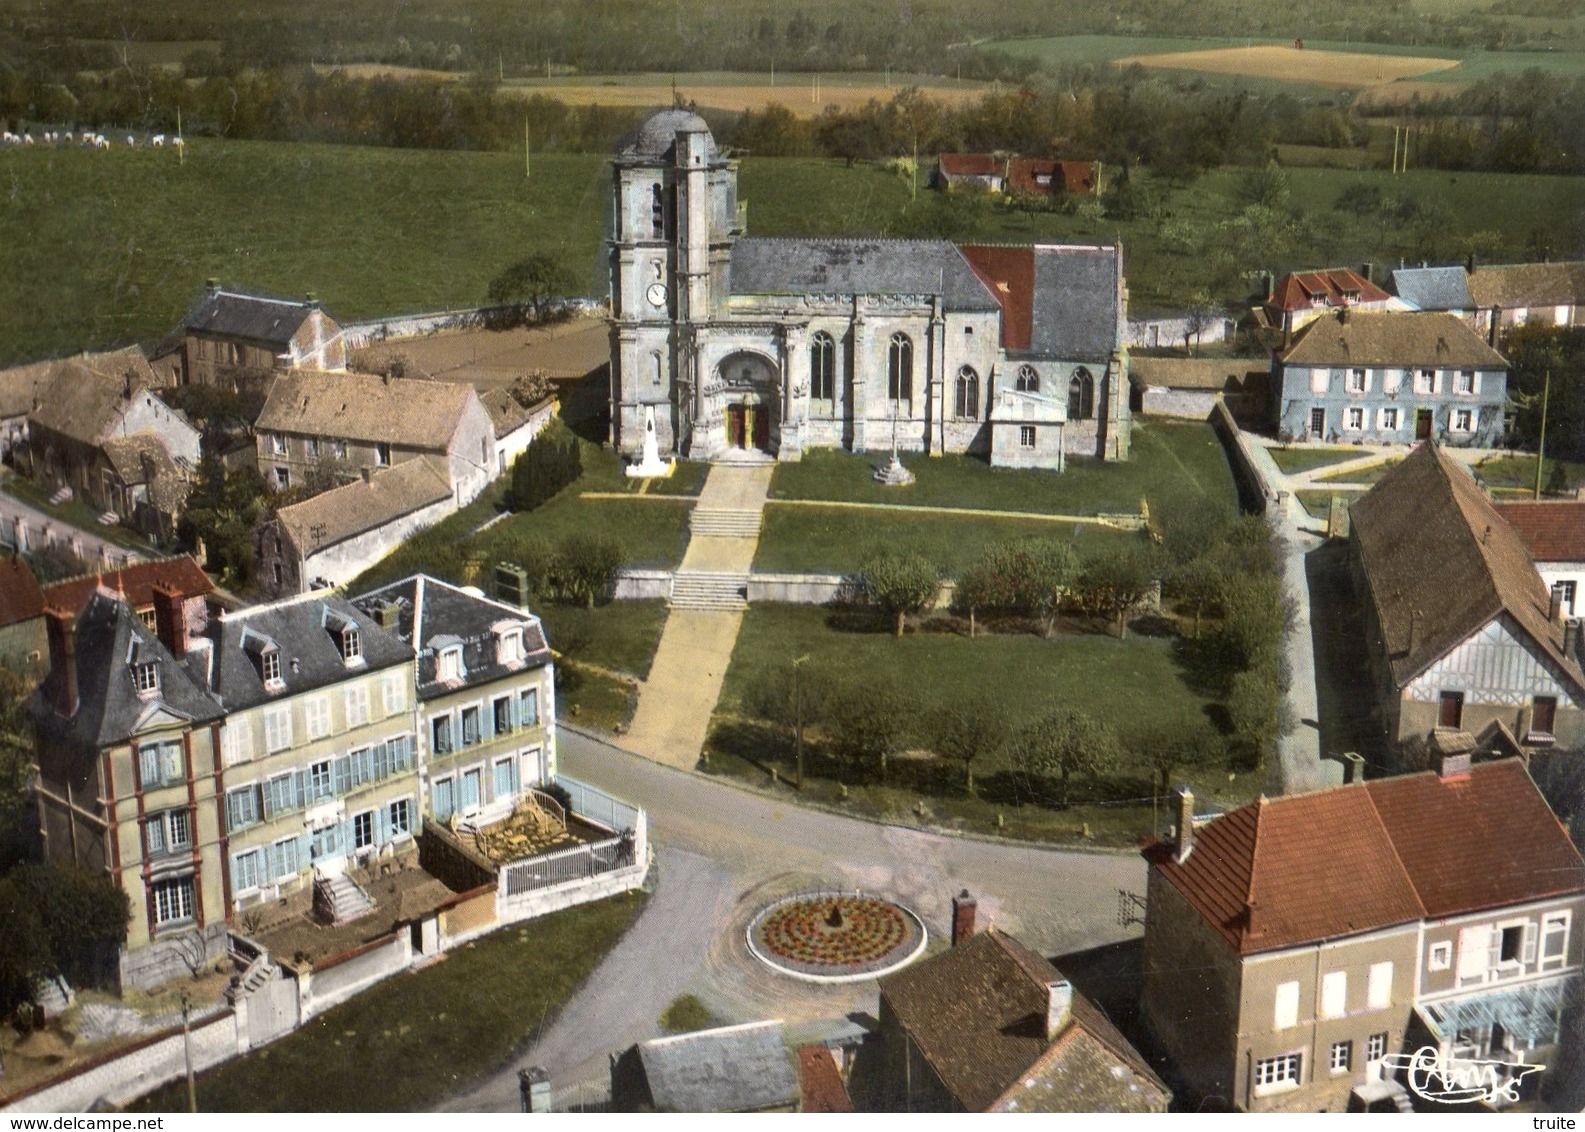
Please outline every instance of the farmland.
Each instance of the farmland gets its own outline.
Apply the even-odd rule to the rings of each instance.
[[[1459,66],[1454,60],[1423,56],[1407,56],[1307,49],[1293,45],[1265,44],[1130,56],[1116,61],[1119,66],[1135,64],[1149,68],[1196,71],[1275,79],[1345,89],[1370,87]]]
[[[525,179],[522,155],[195,139],[182,166],[167,150],[0,149],[0,238],[10,270],[0,277],[0,364],[163,336],[171,330],[207,276],[288,295],[312,290],[342,320],[477,305],[498,271],[529,249],[555,249],[582,275],[586,295],[605,294],[601,247],[605,176],[602,155],[535,155],[532,178]],[[1206,250],[1240,214],[1240,169],[1217,170],[1184,185],[1151,182],[1159,198],[1151,211],[1129,219],[1110,219],[1097,210],[1023,211],[990,201],[910,193],[909,183],[874,166],[821,159],[748,158],[740,166],[741,193],[753,235],[942,235],[967,241],[1124,241],[1134,311],[1170,308],[1201,287],[1231,300],[1236,294]],[[1575,177],[1292,169],[1287,174],[1292,206],[1303,216],[1280,248],[1265,245],[1240,271],[1429,257],[1463,257],[1462,239],[1482,231],[1482,255],[1493,261],[1528,259],[1535,233],[1550,233],[1557,258],[1580,254],[1580,235],[1558,219],[1585,215],[1585,181]],[[1373,216],[1362,221],[1331,210],[1341,190],[1358,182],[1436,210],[1440,224],[1414,245],[1397,224]]]

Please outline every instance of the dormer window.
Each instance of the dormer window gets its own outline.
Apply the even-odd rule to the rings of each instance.
[[[524,659],[524,651],[523,634],[521,628],[514,628],[501,632],[497,637],[497,657],[498,663],[505,664],[520,662]]]
[[[157,693],[160,688],[158,662],[148,661],[135,663],[133,667],[134,681],[137,692],[141,695]]]
[[[362,657],[360,630],[354,625],[349,625],[342,629],[339,639],[339,650],[343,661],[349,663]]]
[[[438,661],[438,679],[444,681],[460,680],[462,676],[462,650],[460,646],[452,646],[440,651]]]
[[[280,655],[278,650],[270,649],[260,653],[261,677],[266,685],[280,685],[282,682]]]

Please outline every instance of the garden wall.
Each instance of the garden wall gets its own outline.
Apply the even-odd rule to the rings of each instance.
[[[1227,452],[1242,506],[1248,512],[1265,514],[1272,495],[1271,489],[1264,476],[1248,441],[1224,403],[1219,400],[1211,412],[1210,423]]]
[[[483,326],[490,315],[505,313],[505,308],[481,307],[438,312],[419,313],[367,320],[342,325],[342,335],[348,351],[373,344]],[[582,314],[603,314],[605,303],[585,299],[566,299],[561,302],[566,309]]]
[[[317,1014],[344,1001],[375,983],[407,969],[412,961],[409,932],[402,930],[300,972],[297,976],[300,1024]]]

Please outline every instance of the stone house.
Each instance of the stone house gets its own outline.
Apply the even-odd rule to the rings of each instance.
[[[1492,1060],[1500,1080],[1523,1076],[1517,1065],[1547,1064],[1558,1051],[1562,1008],[1580,979],[1583,941],[1572,929],[1585,907],[1585,865],[1518,759],[1473,765],[1465,758],[1447,760],[1441,770],[1253,802],[1200,824],[1193,816],[1193,796],[1180,789],[1177,836],[1144,847],[1149,866],[1143,960],[1143,1018],[1198,1101],[1249,1111],[1339,1111],[1386,1103],[1407,1111],[1418,1099],[1396,1077],[1399,1056],[1429,1046],[1437,1056]],[[1526,1077],[1524,1097],[1534,1097],[1535,1079]]]
[[[417,731],[424,774],[422,811],[441,824],[455,816],[483,825],[506,815],[526,791],[556,782],[555,736],[548,723],[554,716],[554,666],[539,619],[522,609],[477,595],[424,575],[416,575],[352,599],[357,608],[416,651]]]
[[[229,902],[226,835],[217,806],[224,779],[219,740],[223,708],[190,674],[180,656],[180,638],[188,630],[179,596],[156,589],[156,606],[162,632],[158,633],[103,587],[80,609],[45,609],[51,671],[27,705],[36,727],[39,771],[36,787],[40,832],[46,860],[108,875],[128,896],[132,914],[119,974],[123,988],[145,987],[201,967],[223,953]]]
[[[988,153],[943,153],[938,155],[936,165],[930,176],[930,185],[935,188],[950,191],[974,190],[990,193],[1002,193],[1007,186],[1008,161],[1006,157]]]
[[[218,281],[210,280],[204,294],[183,321],[176,376],[180,384],[234,385],[239,375],[280,370],[307,369],[337,372],[346,370],[347,351],[340,327],[312,296],[296,302],[256,293],[222,288]]]
[[[516,460],[556,413],[559,403],[551,397],[531,408],[524,408],[506,389],[496,388],[480,394],[480,400],[490,417],[494,429],[497,475],[508,475]]]
[[[941,240],[764,239],[745,237],[745,212],[737,200],[737,165],[718,150],[705,122],[685,109],[671,109],[652,116],[624,141],[613,160],[612,234],[610,240],[612,444],[624,457],[637,458],[651,412],[661,453],[697,459],[797,460],[806,447],[839,447],[856,452],[902,450],[986,454],[992,450],[990,408],[1016,376],[1002,349],[1002,302],[955,245]],[[1052,359],[1091,367],[1091,414],[1098,423],[1126,420],[1126,391],[1120,381],[1101,381],[1120,345],[1120,336],[1093,358],[1053,354]],[[1120,254],[1111,248],[1098,275],[1081,275],[1103,292],[1083,309],[1111,309],[1121,294]],[[1126,434],[1096,426],[1095,455],[1126,458]],[[1060,321],[1066,309],[1058,303],[1041,316]]]
[[[1494,503],[1495,509],[1519,535],[1534,562],[1544,584],[1559,597],[1562,617],[1575,620],[1585,615],[1585,601],[1581,601],[1585,588],[1585,500],[1543,501],[1515,500]]]
[[[200,455],[200,434],[179,411],[173,409],[152,392],[153,372],[141,355],[118,354],[113,369],[102,362],[92,365],[72,360],[63,365],[29,417],[29,449],[33,476],[49,487],[67,487],[102,511],[112,513],[128,525],[156,537],[170,537],[182,511]]]
[[[997,931],[973,934],[972,909],[966,892],[954,902],[954,946],[880,980],[880,1028],[882,1059],[878,1084],[887,1110],[917,1112],[1165,1112],[1172,1095],[1149,1065],[1098,1008],[1045,960],[1011,937]]]
[[[1222,400],[1238,420],[1266,420],[1270,374],[1266,369],[1252,370],[1254,363],[1247,359],[1160,357],[1131,354],[1128,374],[1136,397],[1135,410],[1146,415],[1204,420],[1210,415],[1217,401]]]
[[[1585,261],[1499,265],[1481,265],[1471,259],[1466,268],[1466,285],[1474,307],[1476,329],[1493,343],[1499,342],[1513,327],[1521,325],[1572,327],[1585,323]]]
[[[1423,444],[1390,471],[1351,509],[1350,568],[1363,613],[1364,635],[1377,702],[1373,710],[1389,743],[1425,739],[1506,751],[1554,746],[1573,748],[1585,741],[1585,677],[1579,662],[1579,622],[1564,620],[1560,594],[1548,590],[1519,535],[1486,497],[1467,470],[1434,444]]]
[[[413,852],[419,823],[419,769],[413,722],[412,649],[349,603],[338,598],[310,595],[260,605],[217,617],[185,644],[188,670],[206,679],[207,689],[227,709],[219,743],[224,782],[217,794],[227,835],[228,903],[238,911],[284,897],[321,881],[340,896],[333,883],[349,866]]]
[[[1345,306],[1327,318],[1310,321],[1272,361],[1272,423],[1283,440],[1367,443],[1409,443],[1429,439],[1456,446],[1492,447],[1505,431],[1507,361],[1455,315],[1444,312],[1355,311]]]
[[[383,469],[364,468],[361,478],[261,516],[254,534],[256,575],[260,590],[273,598],[343,585],[363,573],[404,542],[457,510],[457,501],[442,460],[427,455]]]
[[[458,507],[471,502],[498,473],[494,423],[471,385],[350,373],[328,374],[294,370],[276,377],[255,426],[258,466],[267,483],[278,491],[306,484],[318,473],[349,480],[366,468],[391,467],[425,455],[442,461]]]
[[[1257,325],[1275,334],[1285,348],[1296,333],[1318,318],[1348,308],[1359,310],[1403,310],[1407,305],[1373,283],[1368,274],[1346,269],[1329,269],[1318,271],[1286,274],[1274,282],[1267,276],[1270,286],[1264,301],[1256,310]]]
[[[53,358],[14,367],[0,371],[0,459],[7,463],[16,463],[18,453],[25,453],[29,418],[40,406],[50,387],[69,364],[119,377],[128,371],[135,373],[137,383],[146,388],[158,383],[156,371],[146,365],[142,352],[135,346],[123,350],[96,354],[85,353],[66,358]]]

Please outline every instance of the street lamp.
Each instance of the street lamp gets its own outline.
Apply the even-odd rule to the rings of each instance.
[[[804,758],[803,753],[803,727],[801,685],[801,666],[810,659],[810,654],[806,654],[793,660],[792,664],[794,677],[795,703],[795,743],[796,761],[795,788],[801,792],[803,785]]]

